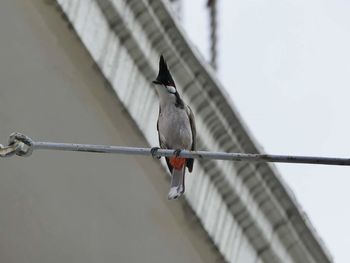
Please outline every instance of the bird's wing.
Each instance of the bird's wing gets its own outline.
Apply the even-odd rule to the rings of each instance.
[[[157,128],[158,134],[159,144],[160,148],[165,149],[167,148],[164,141],[162,139],[159,132],[159,117],[157,123]],[[165,157],[166,162],[169,170],[170,172],[171,174],[173,170],[172,164],[171,166],[170,161],[168,157]],[[159,112],[160,114],[160,110],[159,108]]]
[[[196,150],[196,129],[194,116],[192,111],[190,107],[188,105],[186,108],[187,115],[188,115],[191,127],[192,135],[192,144],[191,149],[192,151]],[[191,172],[192,172],[193,167],[194,159],[188,159],[186,165],[190,173]]]

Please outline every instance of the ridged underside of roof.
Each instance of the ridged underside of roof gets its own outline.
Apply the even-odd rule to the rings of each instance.
[[[156,75],[159,55],[163,54],[166,58],[181,94],[194,111],[198,132],[199,149],[218,151],[261,153],[258,145],[250,133],[212,70],[191,45],[172,13],[167,1],[154,0],[57,0],[89,52],[137,125],[151,145],[157,145],[156,122],[158,111],[158,100],[150,82]],[[257,164],[211,160],[196,162],[194,174],[187,177],[187,189],[186,198],[200,219],[203,226],[226,260],[233,262],[331,262],[332,259],[290,191],[283,182],[273,165],[262,163]]]

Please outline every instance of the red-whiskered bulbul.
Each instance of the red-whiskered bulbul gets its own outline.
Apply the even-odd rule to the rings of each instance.
[[[168,199],[175,199],[181,196],[185,190],[185,168],[187,167],[190,173],[192,172],[194,160],[183,158],[178,156],[182,150],[196,150],[196,132],[194,116],[190,107],[183,102],[178,92],[174,81],[169,71],[163,56],[161,56],[159,63],[159,72],[157,78],[153,81],[159,98],[159,115],[157,125],[160,147],[164,149],[176,149],[177,154],[173,157],[166,157],[166,162],[171,174],[171,187],[168,195]],[[153,155],[158,148],[152,148],[152,153]]]

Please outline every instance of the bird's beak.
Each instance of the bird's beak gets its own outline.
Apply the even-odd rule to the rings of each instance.
[[[156,80],[152,81],[153,84],[162,84],[160,81]]]

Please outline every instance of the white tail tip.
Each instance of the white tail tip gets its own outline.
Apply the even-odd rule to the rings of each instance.
[[[168,194],[168,199],[171,200],[179,198],[183,193],[184,191],[183,192],[183,187],[181,186],[177,186],[179,187],[171,187],[171,188]]]

